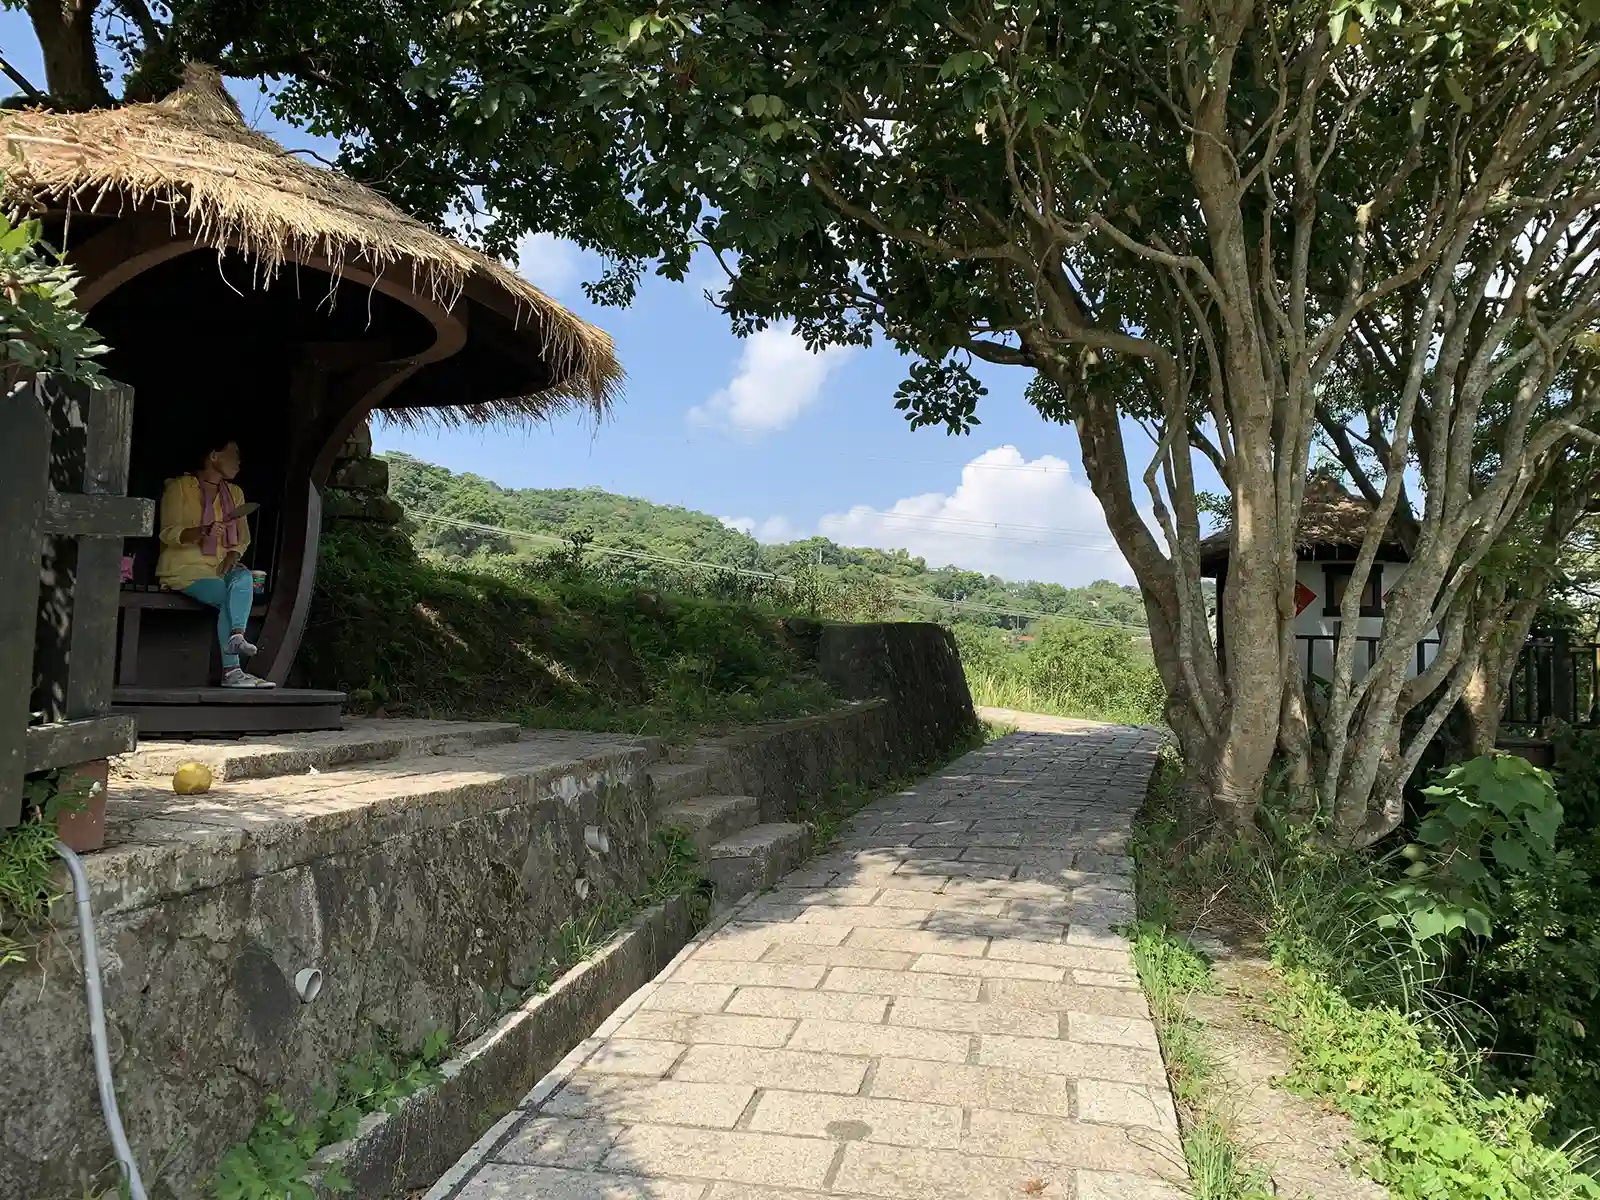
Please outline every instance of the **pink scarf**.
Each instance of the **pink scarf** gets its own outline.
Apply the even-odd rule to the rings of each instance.
[[[202,553],[209,557],[217,556],[220,548],[225,551],[236,550],[240,542],[240,536],[234,515],[234,504],[231,487],[226,483],[214,484],[196,476],[202,500],[201,526],[211,525],[219,521],[223,523],[220,533],[214,529],[202,537],[201,544]]]

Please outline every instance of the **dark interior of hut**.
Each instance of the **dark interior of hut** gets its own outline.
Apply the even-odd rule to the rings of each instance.
[[[108,374],[135,389],[128,493],[158,500],[166,480],[193,468],[211,441],[233,439],[240,447],[243,466],[236,483],[262,508],[250,518],[253,538],[244,564],[267,573],[271,585],[283,497],[290,487],[304,487],[309,416],[294,394],[295,369],[314,345],[374,341],[385,343],[385,358],[424,349],[435,336],[430,324],[410,307],[370,288],[291,264],[267,282],[241,256],[201,250],[175,257],[140,274],[94,306],[89,319],[111,348],[104,365]],[[153,585],[158,546],[154,538],[130,540],[125,551],[134,558],[134,585]]]

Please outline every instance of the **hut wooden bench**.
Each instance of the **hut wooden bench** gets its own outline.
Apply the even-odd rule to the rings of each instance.
[[[134,717],[142,735],[224,735],[336,729],[341,725],[344,694],[333,690],[296,688],[260,689],[226,689],[210,685],[220,675],[220,654],[215,636],[216,610],[183,595],[151,585],[124,585],[119,594],[114,712]],[[252,609],[252,624],[257,624],[267,611],[266,597],[258,597]]]

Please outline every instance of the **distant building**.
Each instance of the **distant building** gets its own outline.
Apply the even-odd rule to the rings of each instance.
[[[1335,646],[1340,630],[1340,608],[1372,516],[1372,506],[1325,477],[1315,477],[1307,482],[1296,540],[1297,558],[1294,633],[1305,678],[1332,679]],[[1357,620],[1354,677],[1360,679],[1376,657],[1387,598],[1403,574],[1412,554],[1409,542],[1398,522],[1391,521],[1364,586]],[[1200,541],[1202,574],[1217,580],[1219,607],[1227,586],[1231,530],[1227,526]],[[1431,631],[1419,643],[1409,665],[1408,677],[1414,676],[1431,661],[1438,648],[1437,632]],[[1226,650],[1221,621],[1215,623],[1218,657],[1226,662]]]

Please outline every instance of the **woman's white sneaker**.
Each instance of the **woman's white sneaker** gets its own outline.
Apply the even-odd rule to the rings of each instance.
[[[267,689],[274,688],[276,684],[255,676],[239,668],[235,667],[225,671],[222,680],[222,686],[228,688],[253,689]]]

